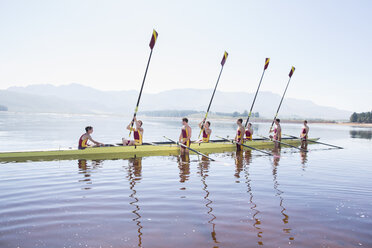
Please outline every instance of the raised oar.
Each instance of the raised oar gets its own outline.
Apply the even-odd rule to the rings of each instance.
[[[202,156],[211,160],[211,161],[215,161],[215,160],[208,156],[202,153],[187,146],[179,142],[177,142],[165,136],[162,136],[166,139],[186,149],[190,149],[189,150]]]
[[[344,149],[343,147],[337,146],[334,145],[321,142],[308,139],[305,141],[310,142],[320,144],[336,148],[340,149]],[[284,134],[283,135],[293,138],[297,139],[301,139],[302,140],[303,138],[290,135]]]
[[[215,136],[217,137],[224,140],[229,141],[238,145],[241,145],[245,147],[253,150],[258,151],[262,153],[264,153],[268,155],[272,156],[274,155],[270,153],[265,151],[260,150],[256,148],[249,146],[245,144],[241,144],[241,143],[234,141],[236,140],[224,138],[219,136]]]
[[[276,113],[270,128],[270,133],[272,130],[272,128],[274,124],[275,120],[276,119],[282,103],[288,87],[292,76],[295,70],[295,67],[292,66],[291,70],[289,74],[289,79],[284,92],[282,96],[281,100]]]
[[[245,127],[247,127],[249,120],[251,116],[254,104],[256,100],[256,98],[260,88],[264,74],[266,70],[267,69],[269,64],[270,58],[266,58],[265,60],[265,64],[263,72],[257,89],[251,106],[250,111],[247,118],[245,125]]]
[[[134,118],[135,118],[138,111],[138,109],[142,93],[146,77],[152,54],[154,46],[158,37],[158,34],[154,29],[152,35],[149,45],[151,50],[148,60],[144,76],[143,80],[139,94],[133,117],[133,119],[131,125],[131,129],[129,133],[129,137],[131,136],[132,130],[134,123]]]
[[[296,149],[306,152],[308,152],[308,150],[294,146],[290,144],[286,143],[276,140],[272,139],[259,135],[258,136],[266,140],[268,140],[279,143],[280,144],[282,144]]]
[[[220,78],[221,75],[224,67],[224,65],[227,59],[228,55],[228,54],[225,50],[221,63],[221,68],[216,84],[211,98],[209,103],[205,117],[201,126],[201,129],[198,138],[200,138],[201,134],[202,133],[205,122],[205,120],[206,120],[212,103]]]

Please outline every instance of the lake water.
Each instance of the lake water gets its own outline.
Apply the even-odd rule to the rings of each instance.
[[[310,151],[306,154],[291,148],[282,147],[279,157],[273,158],[251,151],[210,154],[217,162],[207,161],[196,155],[190,154],[189,158],[177,156],[163,157],[148,157],[126,160],[106,160],[94,161],[78,160],[0,164],[0,247],[233,247],[372,247],[372,129],[310,123],[310,137],[321,137],[321,141],[343,146],[343,150],[333,149],[320,145],[309,145]],[[129,134],[123,129],[127,124],[122,116],[0,113],[0,151],[76,147],[78,139],[86,125],[94,126],[93,138],[106,143],[116,143]],[[145,141],[163,141],[163,134],[176,139],[179,135],[180,119],[144,118]],[[212,121],[213,135],[234,136],[235,125],[226,121]],[[300,124],[282,124],[283,133],[298,134],[301,128]],[[269,123],[255,124],[255,133],[267,134]],[[194,128],[193,137],[197,137],[196,121],[190,120]]]

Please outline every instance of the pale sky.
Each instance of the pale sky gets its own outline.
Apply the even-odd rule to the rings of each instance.
[[[68,1],[38,0],[0,0],[0,90],[13,86],[24,86],[32,84],[51,84],[58,85],[76,83],[104,90],[139,90],[150,49],[148,45],[154,27],[160,35],[155,46],[144,91],[149,93],[178,88],[213,88],[220,69],[220,62],[225,50],[230,52],[218,89],[224,91],[238,91],[255,92],[267,56],[271,61],[262,85],[262,90],[282,94],[292,65],[297,67],[286,96],[295,98],[310,100],[318,104],[354,111],[370,111],[372,107],[372,72],[370,60],[372,56],[372,14],[372,0],[308,0],[204,1],[112,1],[74,0]]]

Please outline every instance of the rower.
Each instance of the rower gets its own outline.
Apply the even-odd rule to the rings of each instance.
[[[86,133],[85,133],[82,135],[81,136],[78,143],[78,149],[84,149],[88,147],[97,146],[103,146],[105,145],[92,139],[91,135],[93,132],[93,127],[89,126],[88,125],[85,129]],[[88,142],[88,140],[95,144],[94,145],[90,145],[86,142]]]
[[[181,133],[179,137],[179,142],[183,144],[188,147],[190,147],[191,141],[191,136],[192,130],[190,126],[188,124],[188,120],[187,118],[183,118],[182,121],[183,126],[181,130]],[[180,148],[181,152],[181,154],[188,153],[189,151],[189,150],[181,146]]]
[[[252,141],[253,132],[252,125],[251,123],[248,123],[248,125],[245,131],[245,136],[244,140],[247,141]]]
[[[142,127],[143,123],[141,120],[137,120],[135,116],[132,121],[128,124],[127,129],[134,132],[133,133],[134,140],[128,140],[124,138],[122,138],[123,146],[135,146],[142,145],[143,135],[144,130]],[[136,127],[134,129],[132,124],[135,124]]]
[[[238,126],[237,131],[235,138],[235,142],[240,143],[238,144],[237,145],[237,151],[241,151],[242,150],[242,146],[241,144],[243,141],[245,129],[243,125],[242,124],[243,121],[240,117],[236,122]]]
[[[300,135],[301,139],[301,148],[302,148],[306,149],[308,136],[309,128],[307,124],[307,120],[304,120],[304,125],[303,127]]]
[[[208,143],[210,138],[210,136],[212,132],[212,130],[210,128],[210,123],[208,120],[207,122],[205,118],[204,118],[202,122],[199,123],[199,128],[203,130],[203,134],[202,139],[197,142],[201,143]],[[204,126],[203,124],[204,122]]]
[[[274,133],[274,135],[270,135],[269,137],[274,140],[277,141],[281,141],[281,134],[282,132],[280,124],[280,119],[276,118],[275,121],[275,126],[274,130],[271,130],[269,131]],[[275,142],[275,147],[278,148],[280,143],[279,142]]]

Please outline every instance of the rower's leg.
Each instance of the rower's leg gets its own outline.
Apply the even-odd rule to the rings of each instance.
[[[124,138],[122,138],[123,146],[127,146],[130,145],[131,141]]]

